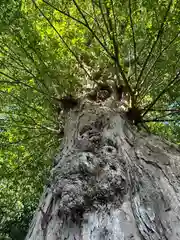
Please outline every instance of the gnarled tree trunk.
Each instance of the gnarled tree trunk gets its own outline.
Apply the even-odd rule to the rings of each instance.
[[[180,159],[178,147],[169,144],[157,137],[150,134],[144,134],[137,132],[135,127],[126,120],[125,114],[119,113],[117,110],[96,104],[85,103],[80,109],[72,111],[68,116],[65,128],[65,133],[63,145],[57,160],[56,165],[52,170],[50,183],[45,189],[37,211],[30,227],[26,240],[107,240],[111,239],[128,240],[176,240],[180,239],[180,184],[179,179],[180,169]]]

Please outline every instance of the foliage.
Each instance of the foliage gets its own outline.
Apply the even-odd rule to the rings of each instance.
[[[70,94],[76,97],[86,90],[87,85],[93,87],[101,81],[109,79],[115,81],[117,85],[126,85],[130,98],[129,107],[140,109],[143,123],[147,123],[152,132],[163,136],[179,144],[180,134],[179,114],[180,110],[180,74],[179,70],[180,42],[179,36],[180,32],[180,2],[175,0],[166,1],[162,0],[123,1],[111,0],[93,0],[89,1],[75,0],[70,1],[64,0],[24,0],[20,1],[6,0],[0,2],[1,13],[0,22],[1,33],[0,38],[0,61],[1,65],[0,72],[0,136],[1,140],[0,151],[0,213],[1,219],[0,238],[5,239],[23,239],[27,229],[29,220],[37,204],[38,199],[52,165],[52,159],[60,143],[60,133],[64,119],[59,117],[59,102],[61,98]],[[115,69],[114,73],[109,69]]]

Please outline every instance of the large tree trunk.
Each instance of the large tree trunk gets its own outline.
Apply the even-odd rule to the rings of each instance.
[[[159,240],[180,240],[180,184],[179,179],[180,175],[180,158],[178,148],[150,134],[143,134],[136,131],[136,128],[127,121],[125,115],[107,107],[94,104],[86,104],[79,109],[72,111],[68,116],[65,128],[65,135],[63,145],[59,155],[56,160],[56,165],[52,170],[50,183],[46,187],[38,208],[29,230],[26,240],[110,240]]]

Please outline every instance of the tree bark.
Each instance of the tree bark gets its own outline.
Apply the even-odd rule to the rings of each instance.
[[[180,157],[179,150],[176,146],[150,134],[138,132],[135,127],[126,119],[126,115],[114,109],[106,106],[87,102],[78,109],[71,111],[68,115],[65,128],[65,134],[62,146],[59,154],[56,159],[56,164],[52,170],[49,184],[45,187],[44,192],[26,238],[26,240],[109,240],[180,240]]]

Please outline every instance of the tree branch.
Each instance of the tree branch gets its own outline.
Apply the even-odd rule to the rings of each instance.
[[[142,122],[171,122],[180,121],[180,117],[179,119],[152,119],[146,120],[142,120]]]
[[[115,68],[118,81],[119,86],[122,85],[122,84],[119,77],[119,70],[117,66],[117,64],[118,62],[120,66],[119,59],[119,49],[117,39],[115,36],[115,35],[111,19],[110,14],[110,10],[106,4],[105,2],[106,16],[107,20],[107,24],[106,21],[105,16],[104,18],[103,16],[104,22],[105,22],[109,37],[110,41],[112,41],[114,50],[114,56]],[[104,17],[103,8],[102,10],[102,4],[101,6],[101,14],[103,14]],[[111,0],[112,9],[113,8],[113,4]],[[114,13],[113,14],[114,16]]]
[[[95,38],[106,52],[111,58],[112,56],[112,55],[107,48],[101,41],[97,36],[90,26],[89,27],[89,23],[88,23],[86,18],[81,10],[79,6],[76,2],[77,1],[73,0],[74,3],[78,11],[81,15],[85,22],[85,23],[81,21],[69,14],[57,8],[51,4],[49,3],[45,0],[43,0],[43,2],[50,6],[64,15],[70,18],[86,27],[93,35]],[[42,12],[41,10],[42,15],[49,21],[47,22],[51,22],[47,18]],[[62,36],[60,37],[61,39],[66,46],[67,48],[67,45],[64,40],[62,40]],[[72,50],[68,47],[68,50],[70,50],[72,54]],[[55,28],[51,25],[53,24],[49,24],[52,26],[55,31]],[[40,10],[38,6],[36,5],[39,10]],[[35,1],[33,0],[32,0],[33,2]],[[58,35],[60,35],[59,32]],[[57,33],[57,30],[56,31]]]
[[[141,87],[145,82],[146,80],[149,75],[149,74],[152,70],[158,60],[161,56],[163,52],[167,50],[170,46],[178,37],[180,32],[178,32],[175,37],[171,40],[167,46],[162,49],[162,52],[161,50],[159,54],[149,69],[144,78],[141,84]]]
[[[167,92],[167,91],[171,86],[172,84],[176,82],[177,79],[177,82],[180,81],[179,77],[180,75],[180,70],[176,75],[167,85],[160,93],[154,100],[151,104],[150,103],[148,107],[147,105],[147,108],[143,114],[142,116],[144,117],[148,112],[156,103],[163,94]]]
[[[55,7],[44,0],[42,1],[44,2],[50,6],[63,14],[80,23],[84,26],[91,32],[102,47],[110,57],[117,65],[119,69],[121,75],[125,84],[126,85],[131,96],[133,99],[133,92],[131,88],[125,75],[121,65],[120,66],[119,60],[117,63],[117,60],[115,56],[110,53],[108,49],[104,45],[94,32],[89,25],[89,24],[81,9],[75,0],[73,0],[74,3],[78,11],[82,17],[84,19],[85,23],[75,18],[68,14],[63,11],[60,10],[56,8]],[[50,21],[49,20],[39,8],[35,2],[36,1],[32,0],[35,5],[39,10],[43,16],[44,16],[51,26],[56,32],[68,49],[76,58],[77,61],[79,62],[78,58],[76,56],[72,51],[67,45],[62,37],[57,31]]]
[[[110,29],[110,38],[113,42],[114,52],[115,53],[114,57],[115,67],[117,67],[118,72],[121,72],[120,73],[121,75],[125,85],[126,85],[126,86],[131,97],[132,103],[133,106],[134,104],[134,94],[129,83],[127,78],[126,77],[122,67],[119,60],[119,51],[118,44],[115,38],[114,31],[112,24],[111,17],[110,19],[109,13],[110,15],[109,9],[106,4],[105,4],[107,20],[108,20],[109,28],[107,29]],[[117,76],[119,81],[119,85],[121,85],[121,83],[119,77],[119,73],[118,74],[117,72]],[[112,38],[111,35],[111,31],[112,33]]]
[[[132,12],[131,4],[131,0],[129,0],[129,8],[130,22],[131,28],[133,39],[134,56],[135,60],[135,79],[137,82],[137,56],[136,43],[134,29],[133,25]]]
[[[157,76],[154,80],[152,80],[148,87],[144,88],[146,87],[142,88],[142,89],[137,96],[137,101],[138,99],[137,103],[140,103],[145,96],[147,92],[149,92],[154,83],[154,81],[155,83],[158,78],[159,82],[158,80],[159,84],[163,82],[163,79],[160,83],[160,77],[162,77],[164,73],[163,71],[162,73],[161,73],[158,75]]]
[[[44,118],[50,121],[55,123],[56,125],[56,122],[52,119],[48,117],[47,117],[38,110],[35,108],[31,106],[24,101],[25,100],[18,97],[13,94],[9,93],[5,91],[0,90],[0,93],[7,94],[5,95],[10,95],[11,97],[15,99],[19,102],[24,106],[26,106],[34,111],[40,115]]]
[[[111,39],[112,41],[111,36],[108,24],[106,21],[105,16],[103,11],[103,7],[101,1],[102,0],[99,0],[99,6],[101,13],[104,24],[107,31],[108,36],[111,42]]]
[[[43,133],[42,135],[42,133],[38,135],[32,136],[33,137],[29,136],[27,137],[17,141],[5,143],[5,145],[2,141],[1,145],[2,143],[2,147],[7,147],[14,144],[20,144],[27,140],[35,139],[40,137],[43,136],[50,134],[46,132],[47,133]]]
[[[180,109],[151,109],[148,111],[152,111],[163,112],[180,112]]]
[[[106,41],[104,36],[103,31],[99,23],[96,13],[95,7],[94,0],[91,0],[93,10],[95,18],[95,22],[96,22],[102,36],[104,43],[104,44],[106,47],[107,49],[107,46]]]
[[[137,82],[135,89],[135,90],[138,89],[141,78],[148,62],[155,47],[159,39],[163,33],[165,23],[170,10],[171,6],[173,2],[173,0],[170,0],[165,14],[163,18],[163,20],[159,29],[156,39],[153,43],[148,55],[143,65],[140,73],[138,77]]]
[[[35,0],[32,0],[32,1],[35,6],[47,21],[49,24],[53,29],[56,33],[63,43],[74,57],[75,57],[76,60],[87,75],[91,80],[91,77],[87,71],[84,67],[83,65],[78,58],[71,48],[70,48],[64,39],[57,30],[51,22],[48,17],[45,16],[45,15],[35,2]],[[44,0],[42,1],[46,3]]]
[[[85,22],[85,24],[88,29],[94,36],[101,46],[107,53],[112,59],[112,55],[106,47],[97,36],[96,34],[89,25],[89,24],[81,9],[77,3],[76,0],[73,0],[74,3],[78,11],[84,20]]]
[[[27,123],[26,126],[18,124],[17,128],[18,127],[21,127],[33,129],[44,129],[54,133],[58,134],[62,131],[59,129],[58,130],[44,125],[38,123],[30,116],[25,115],[21,114],[18,113],[18,116],[21,115],[24,117],[24,116],[29,118],[33,121],[34,125],[34,126],[33,128],[31,123],[30,125],[29,123],[30,127],[28,127]],[[25,121],[26,119],[27,118],[22,118],[18,120],[17,120],[12,116],[14,115],[10,115],[10,119],[11,118],[13,122],[21,123]],[[11,114],[9,113],[7,112],[7,114]]]
[[[10,77],[9,75],[4,73],[0,71],[0,74],[12,80],[13,81],[10,81],[0,80],[0,82],[4,83],[13,84],[20,84],[27,87],[33,89],[31,90],[35,90],[40,93],[44,95],[46,95],[46,93],[40,90],[25,83],[19,80],[14,79],[11,75]]]
[[[19,66],[22,66],[24,70],[32,76],[37,83],[37,85],[41,88],[42,88],[41,83],[44,86],[47,91],[47,92],[44,94],[49,95],[49,89],[43,81],[41,81],[38,79],[36,77],[28,68],[22,61],[19,57],[17,59],[17,56],[15,59],[15,55],[16,56],[18,55],[5,43],[2,43],[12,52],[8,52],[5,50],[4,49],[2,50],[6,52],[2,54],[6,54],[5,55],[7,54],[8,58],[10,55],[10,59],[11,59],[16,62]],[[33,62],[34,66],[35,65],[36,70],[39,74],[40,76],[40,72],[37,65],[35,64],[34,65],[34,61]],[[14,55],[11,54],[13,53]],[[32,62],[32,59],[30,59],[31,60]]]

